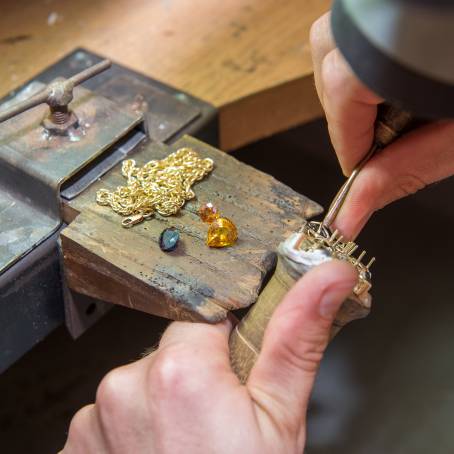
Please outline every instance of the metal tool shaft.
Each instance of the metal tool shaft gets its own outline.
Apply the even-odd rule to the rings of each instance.
[[[349,177],[341,187],[332,202],[322,222],[324,226],[328,227],[332,225],[346,199],[353,184],[353,183],[360,171],[364,166],[372,157],[376,152],[379,149],[375,143],[371,148],[367,154],[355,168]]]
[[[111,67],[112,64],[110,60],[106,59],[90,67],[71,77],[70,76],[70,81],[76,86],[84,82],[90,78],[102,72]]]
[[[47,103],[52,104],[52,98],[61,94],[59,92],[66,90],[68,86],[72,90],[71,85],[73,87],[78,85],[90,78],[109,68],[111,65],[111,60],[104,60],[73,76],[67,80],[63,79],[59,79],[51,83],[41,91],[30,98],[14,105],[10,108],[0,113],[0,123],[9,119],[25,111],[43,103]],[[61,90],[57,90],[56,88],[62,86]],[[69,82],[70,82],[69,86],[64,84]]]
[[[410,122],[412,118],[408,112],[400,110],[393,106],[385,104],[380,109],[377,118],[374,137],[374,141],[372,146],[368,152],[358,164],[344,184],[343,184],[333,200],[329,208],[325,217],[322,222],[324,226],[328,227],[332,225],[336,218],[346,199],[357,176],[361,170],[366,164],[379,150],[384,148],[396,139]]]
[[[48,95],[47,90],[45,89],[34,96],[28,99],[18,103],[3,112],[0,112],[0,123],[9,119],[27,110],[45,102],[46,102]]]

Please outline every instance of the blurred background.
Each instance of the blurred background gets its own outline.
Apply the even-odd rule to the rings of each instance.
[[[369,318],[349,324],[331,344],[323,361],[310,408],[307,454],[402,454],[444,454],[453,451],[454,437],[452,426],[454,411],[454,290],[453,268],[454,244],[450,234],[454,224],[454,180],[448,180],[386,208],[373,217],[358,239],[361,246],[378,259],[373,268],[373,308]],[[156,343],[169,321],[120,307],[116,307],[75,342],[63,327],[59,328],[0,376],[0,451],[7,453],[52,453],[62,449],[71,417],[82,406],[93,402],[98,382],[112,368],[135,360],[148,348]],[[245,147],[233,153],[239,159],[268,173],[326,207],[343,180],[327,135],[325,121],[318,120]]]

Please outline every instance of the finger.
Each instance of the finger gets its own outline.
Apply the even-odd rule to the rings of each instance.
[[[198,399],[197,389],[204,383],[213,383],[219,371],[228,371],[232,375],[228,358],[228,337],[230,330],[229,322],[212,325],[200,323],[174,322],[165,331],[157,350],[139,360],[111,371],[103,379],[98,388],[96,398],[96,407],[100,428],[107,446],[113,452],[126,452],[127,448],[125,444],[129,440],[140,440],[141,421],[147,420],[149,411],[148,406],[168,406],[185,400]],[[154,420],[149,429],[151,434],[152,428],[160,423]],[[118,427],[116,431],[109,430],[112,427]]]
[[[357,281],[357,274],[354,268],[346,263],[333,260],[309,271],[288,293],[273,315],[266,330],[262,350],[248,380],[248,387],[255,400],[270,414],[287,417],[294,421],[300,421],[305,415],[309,396],[313,386],[314,378],[329,338],[330,327],[341,304],[350,293]]]
[[[353,169],[367,152],[372,144],[374,132],[374,124],[377,113],[377,104],[381,103],[382,99],[369,90],[354,74],[337,48],[328,53],[323,60],[321,71],[321,81],[323,88],[323,104],[327,119],[331,140],[344,174],[349,175]]]
[[[94,405],[88,405],[79,410],[72,419],[70,426],[66,443],[64,448],[61,452],[64,454],[82,454],[94,452],[102,453],[107,451],[96,414]]]
[[[227,319],[225,321],[215,324],[187,322],[175,322],[171,323],[164,333],[159,344],[159,349],[165,348],[172,345],[179,344],[190,345],[209,350],[213,348],[224,347],[232,328],[231,322]]]
[[[361,230],[374,211],[378,210],[393,201],[413,193],[436,181],[440,180],[454,174],[454,121],[444,121],[427,125],[407,134],[371,159],[357,177],[344,204],[337,217],[334,225],[345,237],[354,238]]]
[[[213,409],[213,399],[224,399],[223,393],[226,385],[239,385],[238,379],[233,372],[230,365],[228,342],[231,326],[229,320],[215,325],[203,323],[175,322],[170,325],[163,337],[153,363],[147,372],[145,381],[149,398],[153,405],[155,415],[166,414],[173,414],[174,423],[182,430],[186,427],[190,427],[193,416],[209,414]],[[169,427],[168,422],[154,418],[154,429],[162,435]]]
[[[193,367],[197,363],[207,373],[231,372],[229,357],[229,352],[228,341],[232,326],[231,322],[228,319],[220,323],[215,324],[184,322],[173,322],[165,332],[161,340],[157,354],[170,350],[176,351],[178,356],[186,354],[193,362],[187,366]]]
[[[321,68],[324,57],[332,50],[336,47],[331,31],[330,22],[331,13],[327,12],[312,24],[310,32],[310,38],[312,61],[313,63],[314,77],[317,93],[320,100],[322,103],[322,95],[323,89],[321,81]]]

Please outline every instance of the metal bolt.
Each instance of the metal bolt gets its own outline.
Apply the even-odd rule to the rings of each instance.
[[[50,116],[43,121],[43,127],[59,134],[63,134],[70,127],[75,125],[78,121],[76,115],[67,107],[73,98],[73,91],[74,87],[109,68],[111,65],[111,60],[104,60],[84,70],[68,79],[63,78],[59,78],[50,83],[41,91],[27,100],[20,102],[3,112],[0,112],[0,123],[36,106],[43,103],[47,103],[50,109]]]

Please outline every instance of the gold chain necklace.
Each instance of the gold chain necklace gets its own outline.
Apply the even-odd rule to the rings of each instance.
[[[127,186],[118,186],[115,191],[101,189],[97,191],[96,200],[98,204],[111,207],[113,211],[123,216],[127,216],[122,222],[123,227],[130,227],[150,217],[156,212],[164,216],[169,216],[177,213],[187,200],[194,198],[195,194],[191,187],[195,182],[204,178],[214,168],[214,161],[209,158],[200,158],[196,152],[189,148],[181,148],[161,160],[151,160],[142,167],[137,167],[134,159],[122,161],[122,175],[127,178]]]

